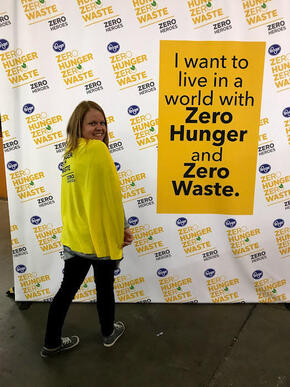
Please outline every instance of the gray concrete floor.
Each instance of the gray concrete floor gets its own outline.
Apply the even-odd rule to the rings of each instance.
[[[6,296],[6,292],[13,284],[13,277],[7,202],[0,200],[0,257],[1,261],[0,284],[0,386],[15,387],[57,386],[66,387],[116,387],[152,387],[188,387],[211,386],[223,387],[290,386],[289,353],[289,342],[290,312],[282,305],[229,304],[225,305],[189,304],[117,304],[117,317],[126,323],[127,331],[114,347],[105,349],[102,345],[98,330],[97,316],[94,304],[72,304],[64,326],[64,334],[78,334],[81,339],[80,345],[72,351],[50,359],[42,359],[39,355],[49,305],[45,303],[33,303],[28,310],[20,310],[17,304]]]

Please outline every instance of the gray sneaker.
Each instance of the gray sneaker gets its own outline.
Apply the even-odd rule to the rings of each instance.
[[[69,337],[62,337],[61,340],[61,345],[58,347],[51,349],[44,347],[42,348],[40,352],[40,356],[44,358],[51,357],[52,357],[62,351],[65,351],[73,348],[78,345],[80,340],[78,336],[71,336]]]
[[[110,347],[114,345],[115,343],[121,336],[124,332],[125,330],[125,326],[123,322],[119,321],[114,323],[114,328],[113,333],[109,336],[105,337],[104,335],[103,339],[103,343],[105,347]]]

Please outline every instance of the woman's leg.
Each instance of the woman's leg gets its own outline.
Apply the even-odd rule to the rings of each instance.
[[[74,297],[81,285],[87,274],[92,261],[76,256],[65,261],[63,281],[59,290],[55,296],[49,309],[44,346],[47,348],[55,348],[61,345],[61,333],[66,314]]]
[[[114,261],[100,261],[102,260],[93,262],[94,273],[96,285],[97,297],[97,308],[101,327],[101,331],[103,336],[109,336],[113,331],[114,327],[115,311],[114,285],[114,272],[116,265]]]

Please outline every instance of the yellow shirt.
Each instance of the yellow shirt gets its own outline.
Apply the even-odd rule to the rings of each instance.
[[[122,258],[122,245],[124,238],[124,214],[121,195],[119,178],[113,161],[106,145],[102,142],[98,140],[87,140],[80,137],[78,147],[72,152],[65,155],[64,159],[62,177],[61,204],[61,211],[63,227],[61,239],[62,243],[75,251],[87,254],[95,254],[99,257],[104,257],[108,256],[114,260]]]

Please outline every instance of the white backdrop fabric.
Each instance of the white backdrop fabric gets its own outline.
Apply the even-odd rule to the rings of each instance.
[[[16,300],[50,301],[59,288],[64,263],[62,259],[60,201],[61,166],[64,152],[66,125],[75,106],[83,100],[93,100],[102,106],[108,118],[110,150],[120,176],[125,211],[135,235],[134,243],[124,250],[124,259],[115,277],[116,302],[179,302],[183,303],[262,302],[288,302],[290,295],[290,249],[289,236],[290,190],[289,155],[290,133],[289,67],[290,61],[289,30],[290,3],[286,0],[214,0],[210,1],[196,0],[131,0],[70,0],[9,1],[2,0],[0,6],[0,49],[1,115],[8,195]],[[159,52],[159,42],[162,40],[178,40],[201,41],[266,41],[265,61],[254,207],[254,215],[245,216],[206,214],[156,214]],[[75,301],[94,302],[96,291],[91,270],[76,296]],[[189,246],[196,246],[194,253]]]

